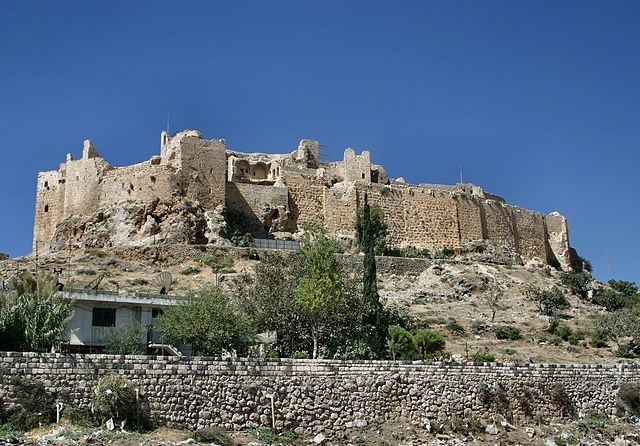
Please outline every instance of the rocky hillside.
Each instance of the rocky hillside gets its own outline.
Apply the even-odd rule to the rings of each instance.
[[[448,350],[457,358],[471,357],[476,351],[494,355],[498,361],[568,362],[595,363],[620,361],[613,354],[613,345],[596,348],[590,342],[596,316],[602,313],[602,308],[572,294],[562,283],[559,272],[547,266],[535,265],[503,265],[480,261],[413,259],[379,257],[379,290],[388,305],[394,305],[416,316],[422,325],[442,331],[446,336]],[[59,281],[67,287],[80,288],[97,285],[99,289],[131,294],[157,294],[160,288],[155,278],[161,273],[169,272],[173,280],[169,293],[178,297],[215,283],[218,275],[222,287],[233,287],[233,278],[252,271],[257,262],[249,250],[240,248],[217,248],[209,246],[168,245],[153,245],[146,247],[124,247],[97,249],[82,249],[45,256],[0,261],[0,277],[6,281],[22,270],[38,267],[49,271],[60,270]],[[526,295],[529,285],[545,289],[557,287],[563,291],[569,303],[554,330],[549,332],[550,318],[539,313],[536,303]],[[346,268],[356,269],[362,260],[360,256],[343,256]],[[225,260],[217,273],[205,264],[205,260],[212,257]]]

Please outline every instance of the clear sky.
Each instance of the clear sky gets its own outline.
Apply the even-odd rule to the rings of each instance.
[[[231,148],[250,151],[289,152],[301,138],[319,139],[325,159],[340,159],[344,148],[371,149],[374,162],[385,165],[392,178],[402,176],[409,182],[457,183],[461,166],[465,178],[513,204],[544,212],[559,211],[569,219],[571,241],[582,256],[593,261],[596,278],[640,281],[640,199],[640,2],[636,1],[375,1],[95,1],[0,1],[0,251],[19,256],[30,252],[37,171],[56,169],[68,151],[79,157],[83,140],[89,137],[111,165],[124,165],[142,161],[159,152],[159,133],[168,123],[172,132],[196,128],[207,138],[225,138]]]

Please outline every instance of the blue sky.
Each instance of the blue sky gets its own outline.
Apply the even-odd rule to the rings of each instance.
[[[461,165],[465,179],[504,197],[511,203],[542,212],[560,211],[569,219],[571,242],[594,266],[596,278],[640,281],[639,263],[640,65],[640,1],[418,1],[414,2],[338,1],[177,1],[41,2],[0,0],[0,205],[0,252],[21,255],[30,252],[37,171],[55,169],[69,151],[79,156],[83,140],[89,137],[111,165],[124,165],[144,160],[159,152],[159,133],[170,121],[171,132],[196,127],[208,138],[225,138],[229,146],[241,150],[278,152],[294,150],[300,138],[319,139],[326,159],[339,159],[344,148],[371,149],[374,162],[384,164],[392,177],[402,176],[410,182],[457,183]]]

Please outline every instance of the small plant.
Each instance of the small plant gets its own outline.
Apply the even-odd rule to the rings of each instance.
[[[236,230],[231,238],[231,243],[235,246],[240,247],[244,247],[249,248],[254,246],[254,239],[251,233],[241,233],[240,231]]]
[[[522,335],[520,330],[516,327],[509,325],[502,326],[496,327],[495,331],[495,335],[497,339],[502,340],[517,340],[522,339]]]
[[[76,273],[80,275],[96,275],[96,271],[90,268],[81,268],[77,270],[76,269]]]
[[[63,418],[67,420],[75,426],[82,427],[91,427],[95,424],[93,421],[90,411],[86,409],[82,409],[77,407],[72,406],[68,406],[64,408],[63,414]]]
[[[446,342],[444,337],[439,331],[424,329],[418,329],[414,336],[414,342],[421,359],[431,359],[445,356],[445,352]]]
[[[559,408],[560,408],[565,415],[571,415],[573,411],[573,404],[570,397],[567,392],[565,386],[561,383],[556,383],[550,388],[549,395],[551,402]]]
[[[471,355],[470,359],[474,362],[483,362],[481,363],[488,362],[495,362],[497,357],[486,350],[483,351],[478,351]]]
[[[589,343],[592,347],[597,348],[604,348],[608,346],[608,342],[607,344],[608,339],[607,334],[600,330],[596,330],[591,336]]]
[[[295,359],[310,359],[310,356],[308,352],[306,351],[295,351],[294,353],[293,351],[292,358]]]
[[[55,420],[55,397],[49,393],[41,382],[19,378],[12,380],[11,386],[19,408],[11,413],[9,417],[8,422],[13,429],[24,432],[28,431],[51,422]]]
[[[398,257],[417,258],[430,258],[432,253],[427,249],[422,249],[411,246],[412,247],[396,248],[388,248],[384,251],[386,256]]]
[[[453,258],[455,255],[455,251],[449,248],[446,247],[441,250],[436,252],[435,257],[435,258],[448,259]]]
[[[234,444],[233,440],[229,437],[225,430],[219,427],[208,427],[196,431],[193,436],[194,440],[199,443],[205,443],[216,444],[222,446],[233,446]]]
[[[261,427],[263,428],[258,428],[256,432],[258,440],[263,443],[266,443],[271,444],[277,441],[277,435],[271,428],[265,427]]]
[[[617,400],[617,405],[618,409],[627,415],[635,416],[640,415],[640,385],[635,383],[624,382],[619,385]]]
[[[516,392],[516,398],[521,409],[525,416],[530,417],[533,413],[533,408],[532,404],[534,400],[534,396],[532,391],[528,388],[523,388],[520,392]]]
[[[472,331],[476,334],[481,334],[485,332],[488,328],[488,326],[484,321],[478,320],[474,320],[471,325]]]
[[[185,275],[192,275],[199,274],[201,271],[201,269],[197,267],[190,266],[180,271],[180,274]]]
[[[140,407],[133,384],[126,378],[121,375],[110,374],[100,378],[94,390],[91,405],[92,411],[102,423],[112,418],[116,424],[124,422],[133,427],[140,427],[141,423],[140,411]]]
[[[339,240],[331,238],[328,239],[328,240],[334,252],[340,254],[344,253],[346,249],[344,244]]]
[[[447,323],[446,328],[451,334],[457,335],[461,335],[465,334],[465,330],[463,326],[460,323],[453,319],[452,319]]]

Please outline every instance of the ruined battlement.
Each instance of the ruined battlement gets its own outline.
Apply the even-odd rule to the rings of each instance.
[[[435,250],[446,248],[460,250],[479,241],[490,243],[498,254],[569,268],[576,253],[570,247],[566,219],[557,213],[547,215],[513,206],[473,184],[442,185],[425,183],[410,186],[401,178],[392,181],[383,167],[372,163],[369,150],[358,154],[351,148],[346,148],[342,161],[321,162],[319,141],[303,139],[293,151],[281,154],[245,153],[228,148],[222,139],[206,140],[197,130],[187,130],[176,134],[161,133],[160,153],[141,163],[124,167],[114,167],[104,160],[90,141],[85,141],[81,158],[76,160],[69,154],[58,170],[38,173],[33,251],[46,252],[60,249],[65,238],[69,244],[99,246],[116,244],[143,245],[160,241],[183,241],[187,243],[214,243],[236,231],[251,233],[255,237],[297,238],[304,224],[322,218],[330,234],[347,242],[354,240],[356,210],[367,193],[370,202],[379,205],[389,228],[388,245],[395,247],[412,247]],[[109,234],[108,224],[114,227],[113,232],[127,230],[126,234]]]

